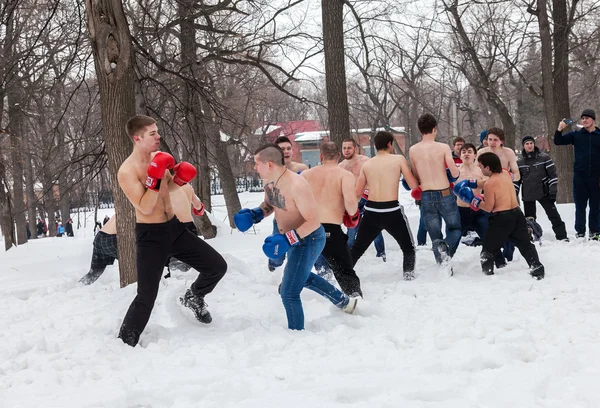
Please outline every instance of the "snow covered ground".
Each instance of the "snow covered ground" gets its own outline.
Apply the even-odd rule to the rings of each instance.
[[[229,272],[207,300],[214,320],[211,325],[201,325],[179,305],[178,298],[196,277],[196,272],[176,272],[173,278],[163,281],[152,316],[137,348],[126,347],[116,336],[126,310],[134,296],[136,284],[120,290],[117,265],[109,267],[96,284],[85,287],[77,282],[88,270],[92,253],[93,222],[88,221],[88,228],[76,230],[74,238],[44,238],[0,254],[0,407],[435,407],[600,407],[600,267],[600,244],[573,240],[573,205],[560,205],[572,242],[556,242],[544,211],[538,207],[538,219],[544,230],[543,245],[538,248],[547,278],[538,282],[530,278],[524,259],[515,251],[515,260],[492,277],[483,276],[479,264],[479,248],[460,246],[453,261],[455,276],[449,279],[437,270],[431,250],[418,250],[416,281],[402,281],[402,257],[398,245],[386,234],[388,263],[380,261],[372,246],[356,266],[366,299],[360,301],[355,315],[344,314],[313,292],[302,292],[307,328],[302,332],[287,331],[284,309],[276,291],[282,271],[269,272],[261,248],[262,239],[271,232],[270,219],[256,225],[256,233],[241,234],[222,223],[227,215],[220,196],[216,196],[214,214],[220,229],[218,238],[209,242],[227,258]],[[406,192],[401,198],[415,234],[419,212]],[[242,206],[256,206],[263,198],[258,192],[242,194]],[[99,218],[112,211],[101,210]]]

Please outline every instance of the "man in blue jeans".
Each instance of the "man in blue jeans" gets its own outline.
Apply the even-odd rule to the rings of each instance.
[[[418,192],[421,191],[421,210],[425,218],[427,231],[432,239],[434,256],[438,265],[449,266],[450,259],[454,254],[459,244],[461,236],[461,222],[455,196],[450,189],[450,183],[456,180],[460,173],[454,162],[450,148],[447,144],[436,142],[437,128],[437,122],[433,115],[427,113],[419,116],[418,123],[419,130],[422,135],[422,141],[412,146],[409,153],[413,173],[420,182],[417,194],[413,194],[413,198],[418,199]],[[444,241],[441,229],[442,225],[440,215],[446,225],[446,237]],[[452,267],[447,272],[452,275]]]
[[[311,272],[312,267],[324,248],[326,239],[324,229],[320,224],[316,200],[306,179],[286,168],[283,159],[283,153],[280,147],[269,144],[258,149],[254,154],[255,169],[264,180],[265,200],[259,207],[253,209],[243,208],[234,217],[235,224],[240,231],[246,231],[255,223],[260,222],[264,217],[274,213],[281,231],[286,232],[269,235],[264,242],[263,251],[268,258],[273,259],[287,253],[288,260],[284,272],[280,293],[287,317],[289,329],[304,330],[304,315],[300,295],[303,288],[307,287],[331,301],[334,305],[347,313],[354,313],[358,299],[349,297],[321,277]]]
[[[342,153],[345,159],[338,164],[342,168],[349,171],[354,175],[355,181],[358,180],[362,166],[369,160],[369,157],[359,154],[359,147],[357,142],[352,138],[348,138],[343,141],[342,148]],[[386,261],[385,245],[382,233],[379,233],[375,239],[374,243],[376,250],[376,257],[381,257],[384,262]],[[359,212],[360,210],[361,220],[364,213],[364,207],[368,199],[368,185],[365,190],[361,193],[361,197],[358,204]],[[358,226],[353,228],[348,228],[347,234],[348,236],[348,240],[347,244],[350,249],[355,242],[358,230]]]
[[[581,122],[582,128],[563,135],[562,131],[569,125],[564,120],[560,122],[554,136],[554,145],[574,145],[574,152],[573,193],[575,204],[575,229],[577,238],[584,238],[586,230],[586,210],[589,201],[589,239],[600,241],[600,129],[595,125],[596,115],[592,109],[585,109],[581,115]]]

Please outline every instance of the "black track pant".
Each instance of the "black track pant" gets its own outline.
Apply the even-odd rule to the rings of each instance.
[[[505,241],[509,239],[513,242],[527,262],[530,268],[537,274],[543,274],[543,267],[539,260],[538,254],[534,245],[530,240],[525,217],[519,208],[492,213],[489,218],[489,228],[483,240],[483,248],[481,254],[481,263],[484,274],[493,274],[494,266],[494,259],[493,254],[502,248]]]
[[[156,299],[164,265],[169,256],[173,256],[189,265],[201,273],[190,288],[196,297],[203,297],[214,289],[227,270],[227,264],[220,254],[204,241],[189,231],[175,216],[170,221],[158,224],[136,224],[137,268],[138,279],[137,294],[129,308],[120,329],[119,336],[125,343],[135,347],[148,321]]]
[[[562,220],[555,204],[555,201],[544,195],[541,199],[537,200],[542,206],[548,217],[551,222],[554,233],[557,240],[567,239],[567,235],[565,223]],[[525,216],[536,219],[536,201],[523,201]]]
[[[403,253],[403,272],[413,272],[415,267],[415,249],[412,235],[402,208],[397,201],[380,202],[366,201],[364,214],[359,225],[356,239],[350,251],[354,265],[382,230],[386,230],[398,243]]]
[[[362,292],[360,288],[360,281],[354,270],[349,248],[347,246],[348,236],[342,230],[339,224],[322,224],[325,230],[326,238],[326,242],[322,254],[332,269],[334,275],[342,290],[345,294],[350,295],[357,293],[362,296]]]

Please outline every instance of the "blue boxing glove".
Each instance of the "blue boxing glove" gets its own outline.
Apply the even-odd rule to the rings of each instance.
[[[410,187],[404,178],[401,178],[401,184],[405,190],[410,191],[411,191],[411,188]]]
[[[464,202],[469,204],[472,210],[476,211],[480,210],[479,206],[483,199],[481,195],[475,195],[470,187],[464,186],[456,191],[456,185],[455,188],[455,192],[459,199],[460,199]]]
[[[257,207],[252,209],[247,208],[241,209],[238,213],[234,215],[234,222],[237,228],[242,232],[247,231],[252,225],[260,222],[264,218],[264,214],[261,208]]]
[[[458,196],[459,190],[465,187],[473,188],[477,188],[477,180],[475,179],[464,179],[466,180],[462,180],[454,185],[453,189],[456,195]]]
[[[460,176],[460,172],[459,170],[459,175],[457,177],[453,177],[449,168],[446,168],[446,172],[448,180],[450,183],[454,183],[458,178]]]
[[[291,230],[283,234],[273,234],[268,236],[265,240],[262,249],[266,256],[271,259],[275,259],[279,258],[287,252],[291,247],[300,244],[300,239],[298,235],[295,230]]]

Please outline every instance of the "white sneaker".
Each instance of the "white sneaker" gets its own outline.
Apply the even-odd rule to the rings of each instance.
[[[352,297],[350,297],[349,300],[348,304],[344,307],[341,309],[346,313],[351,314],[355,311],[358,300],[358,298]]]

